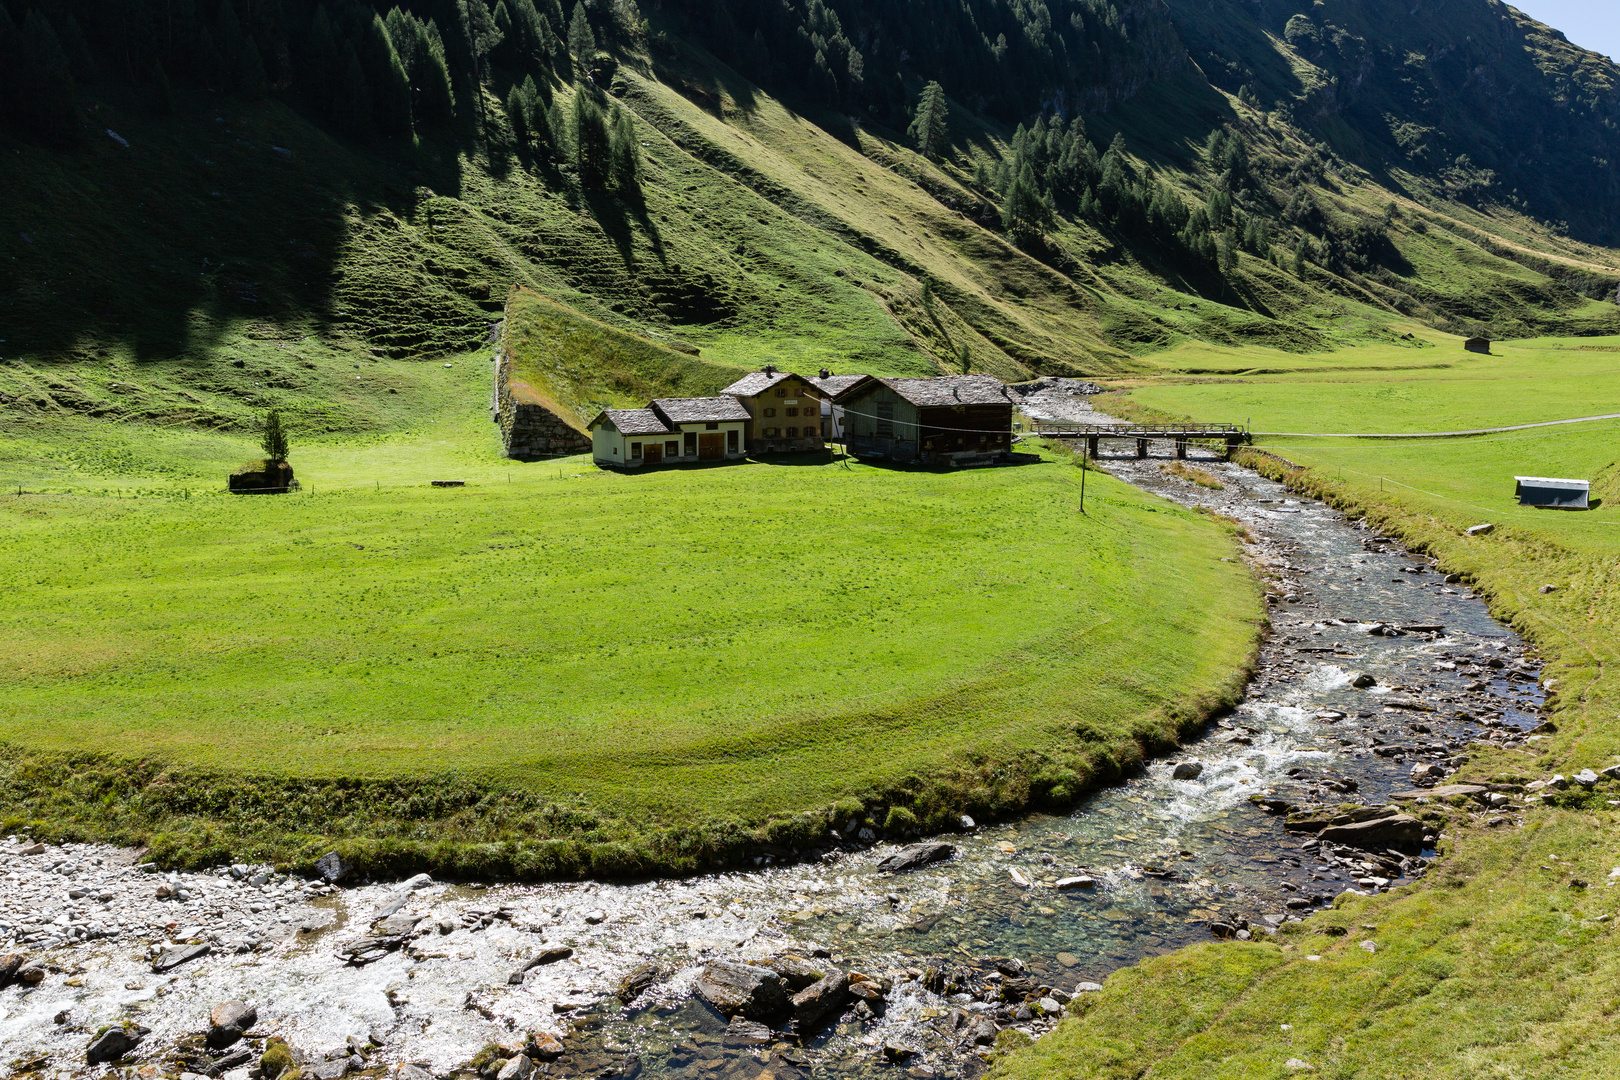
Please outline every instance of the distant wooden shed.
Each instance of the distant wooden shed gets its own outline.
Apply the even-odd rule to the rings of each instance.
[[[1483,354],[1491,354],[1491,339],[1478,336],[1467,338],[1464,345],[1465,350]]]
[[[1589,480],[1516,476],[1516,495],[1520,505],[1572,509],[1589,509]]]

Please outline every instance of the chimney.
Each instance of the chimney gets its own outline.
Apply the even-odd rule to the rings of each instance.
[[[830,373],[829,369],[823,368],[820,371],[819,376],[824,379],[830,377]]]
[[[775,374],[777,369],[771,364],[763,365],[762,373],[769,375]]]

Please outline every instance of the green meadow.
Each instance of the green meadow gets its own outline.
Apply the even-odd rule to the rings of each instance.
[[[294,443],[300,494],[236,498],[188,484],[186,461],[239,461],[246,441],[196,435],[142,449],[177,459],[169,486],[120,489],[121,477],[58,471],[53,494],[13,494],[0,501],[0,585],[8,599],[0,623],[0,771],[8,776],[7,821],[152,844],[176,862],[253,853],[297,862],[334,843],[372,861],[541,876],[588,868],[611,873],[684,868],[727,859],[742,845],[824,836],[824,812],[839,800],[860,799],[881,827],[896,806],[895,829],[947,825],[957,812],[1005,813],[1033,803],[1059,805],[1229,700],[1258,626],[1257,595],[1220,524],[1096,476],[1081,514],[1079,471],[1064,457],[1022,467],[935,474],[820,461],[616,475],[579,458],[528,465],[499,461],[486,412],[457,405],[405,435]],[[489,374],[461,360],[434,373],[469,382]]]
[[[1050,1037],[999,1064],[996,1078],[1290,1077],[1290,1058],[1334,1077],[1601,1077],[1613,1075],[1620,968],[1613,918],[1620,910],[1608,873],[1620,863],[1613,787],[1560,794],[1555,806],[1531,810],[1524,828],[1490,828],[1485,815],[1437,802],[1426,810],[1444,830],[1441,862],[1420,882],[1378,897],[1352,898],[1264,943],[1205,944],[1118,972]],[[1524,753],[1476,745],[1456,779],[1513,783],[1620,763],[1620,683],[1611,660],[1620,648],[1620,605],[1612,585],[1620,555],[1620,422],[1605,421],[1458,439],[1385,440],[1261,438],[1258,447],[1292,464],[1251,454],[1251,464],[1375,523],[1464,577],[1545,659],[1555,733]],[[1145,414],[1250,419],[1257,432],[1417,432],[1500,426],[1620,411],[1620,342],[1610,339],[1538,339],[1495,343],[1490,357],[1461,354],[1459,341],[1432,335],[1445,367],[1394,366],[1388,349],[1345,350],[1312,358],[1315,371],[1204,378],[1181,375],[1135,387],[1126,400]],[[1517,507],[1514,474],[1589,478],[1597,506],[1586,513]],[[1236,350],[1206,350],[1199,367],[1250,370],[1273,366]],[[1487,521],[1497,529],[1469,538],[1465,529]]]

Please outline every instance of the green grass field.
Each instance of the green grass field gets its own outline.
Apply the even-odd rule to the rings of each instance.
[[[1331,1077],[1607,1077],[1619,1041],[1620,963],[1612,921],[1620,908],[1607,875],[1620,861],[1613,790],[1563,796],[1558,807],[1534,810],[1525,829],[1486,829],[1480,816],[1448,809],[1446,857],[1423,881],[1376,898],[1350,900],[1267,943],[1206,944],[1120,972],[1051,1036],[998,1066],[997,1080],[1096,1077],[1284,1077],[1292,1057]],[[1402,537],[1476,585],[1495,613],[1537,644],[1546,661],[1557,733],[1531,754],[1477,747],[1458,778],[1514,782],[1620,763],[1620,682],[1612,660],[1620,649],[1620,605],[1612,587],[1620,555],[1620,428],[1613,421],[1454,440],[1263,439],[1262,447],[1304,467],[1300,472],[1257,457],[1255,464]],[[1134,388],[1129,399],[1144,411],[1210,419],[1251,418],[1256,431],[1423,431],[1494,426],[1620,411],[1620,343],[1611,338],[1498,342],[1496,357],[1457,356],[1455,338],[1437,350],[1453,364],[1375,371],[1390,358],[1379,348],[1314,356],[1312,373],[1162,381]],[[1584,513],[1520,509],[1512,498],[1514,474],[1590,477],[1603,505]],[[1256,368],[1243,353],[1211,350],[1210,361]],[[1488,536],[1465,537],[1466,527],[1488,520],[1498,527]],[[1312,933],[1329,922],[1349,930],[1342,938]]]
[[[9,820],[152,842],[181,861],[241,850],[296,860],[337,839],[376,859],[544,874],[589,860],[591,845],[612,843],[629,869],[690,866],[715,840],[850,797],[909,808],[938,827],[949,812],[1004,813],[1031,802],[1060,803],[1229,696],[1259,618],[1256,596],[1219,525],[1099,477],[1080,515],[1078,472],[1067,461],[946,475],[834,464],[749,465],[626,476],[597,470],[582,458],[528,465],[499,461],[487,415],[461,405],[405,434],[294,444],[302,495],[236,498],[185,486],[189,469],[248,456],[242,440],[195,435],[142,448],[175,464],[172,483],[138,498],[117,498],[119,477],[58,472],[63,494],[10,495],[0,502],[5,672],[0,677]],[[327,790],[371,784],[373,798],[325,817],[275,792],[304,784]],[[404,802],[380,791],[398,782],[417,794],[438,789],[485,792],[484,811]],[[209,793],[235,776],[254,794],[208,795],[176,817],[172,801],[142,803],[166,782]],[[53,791],[40,762],[86,756],[74,783],[117,800]],[[490,374],[464,361],[434,374],[469,383]],[[584,843],[569,857],[532,855],[553,842]],[[499,839],[516,845],[502,855],[468,850]],[[468,479],[463,489],[430,489],[434,478]]]

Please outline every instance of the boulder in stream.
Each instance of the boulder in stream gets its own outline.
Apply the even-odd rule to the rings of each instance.
[[[256,1007],[237,1001],[229,1001],[214,1007],[210,1014],[210,1026],[206,1040],[209,1047],[217,1050],[226,1048],[241,1039],[244,1033],[257,1022]]]
[[[1321,841],[1347,845],[1362,850],[1393,850],[1414,853],[1421,851],[1423,845],[1424,825],[1420,819],[1404,814],[1398,813],[1332,826],[1320,832]]]
[[[876,868],[879,872],[899,872],[915,869],[951,858],[956,852],[955,846],[947,843],[934,841],[908,845],[891,852],[877,863]]]
[[[1172,780],[1197,780],[1202,773],[1204,768],[1202,763],[1197,761],[1185,761],[1175,764],[1172,773]]]
[[[842,1012],[848,1000],[849,995],[850,975],[838,971],[823,978],[794,995],[791,1002],[796,1029],[803,1036],[819,1029]]]
[[[717,960],[709,964],[697,978],[694,988],[698,996],[728,1018],[739,1015],[751,1020],[770,1021],[788,1012],[791,1007],[790,999],[777,972],[765,967],[722,960]]]
[[[120,1060],[137,1048],[149,1032],[147,1028],[136,1026],[125,1027],[115,1026],[103,1031],[94,1038],[87,1049],[87,1059],[90,1064],[102,1064]]]

